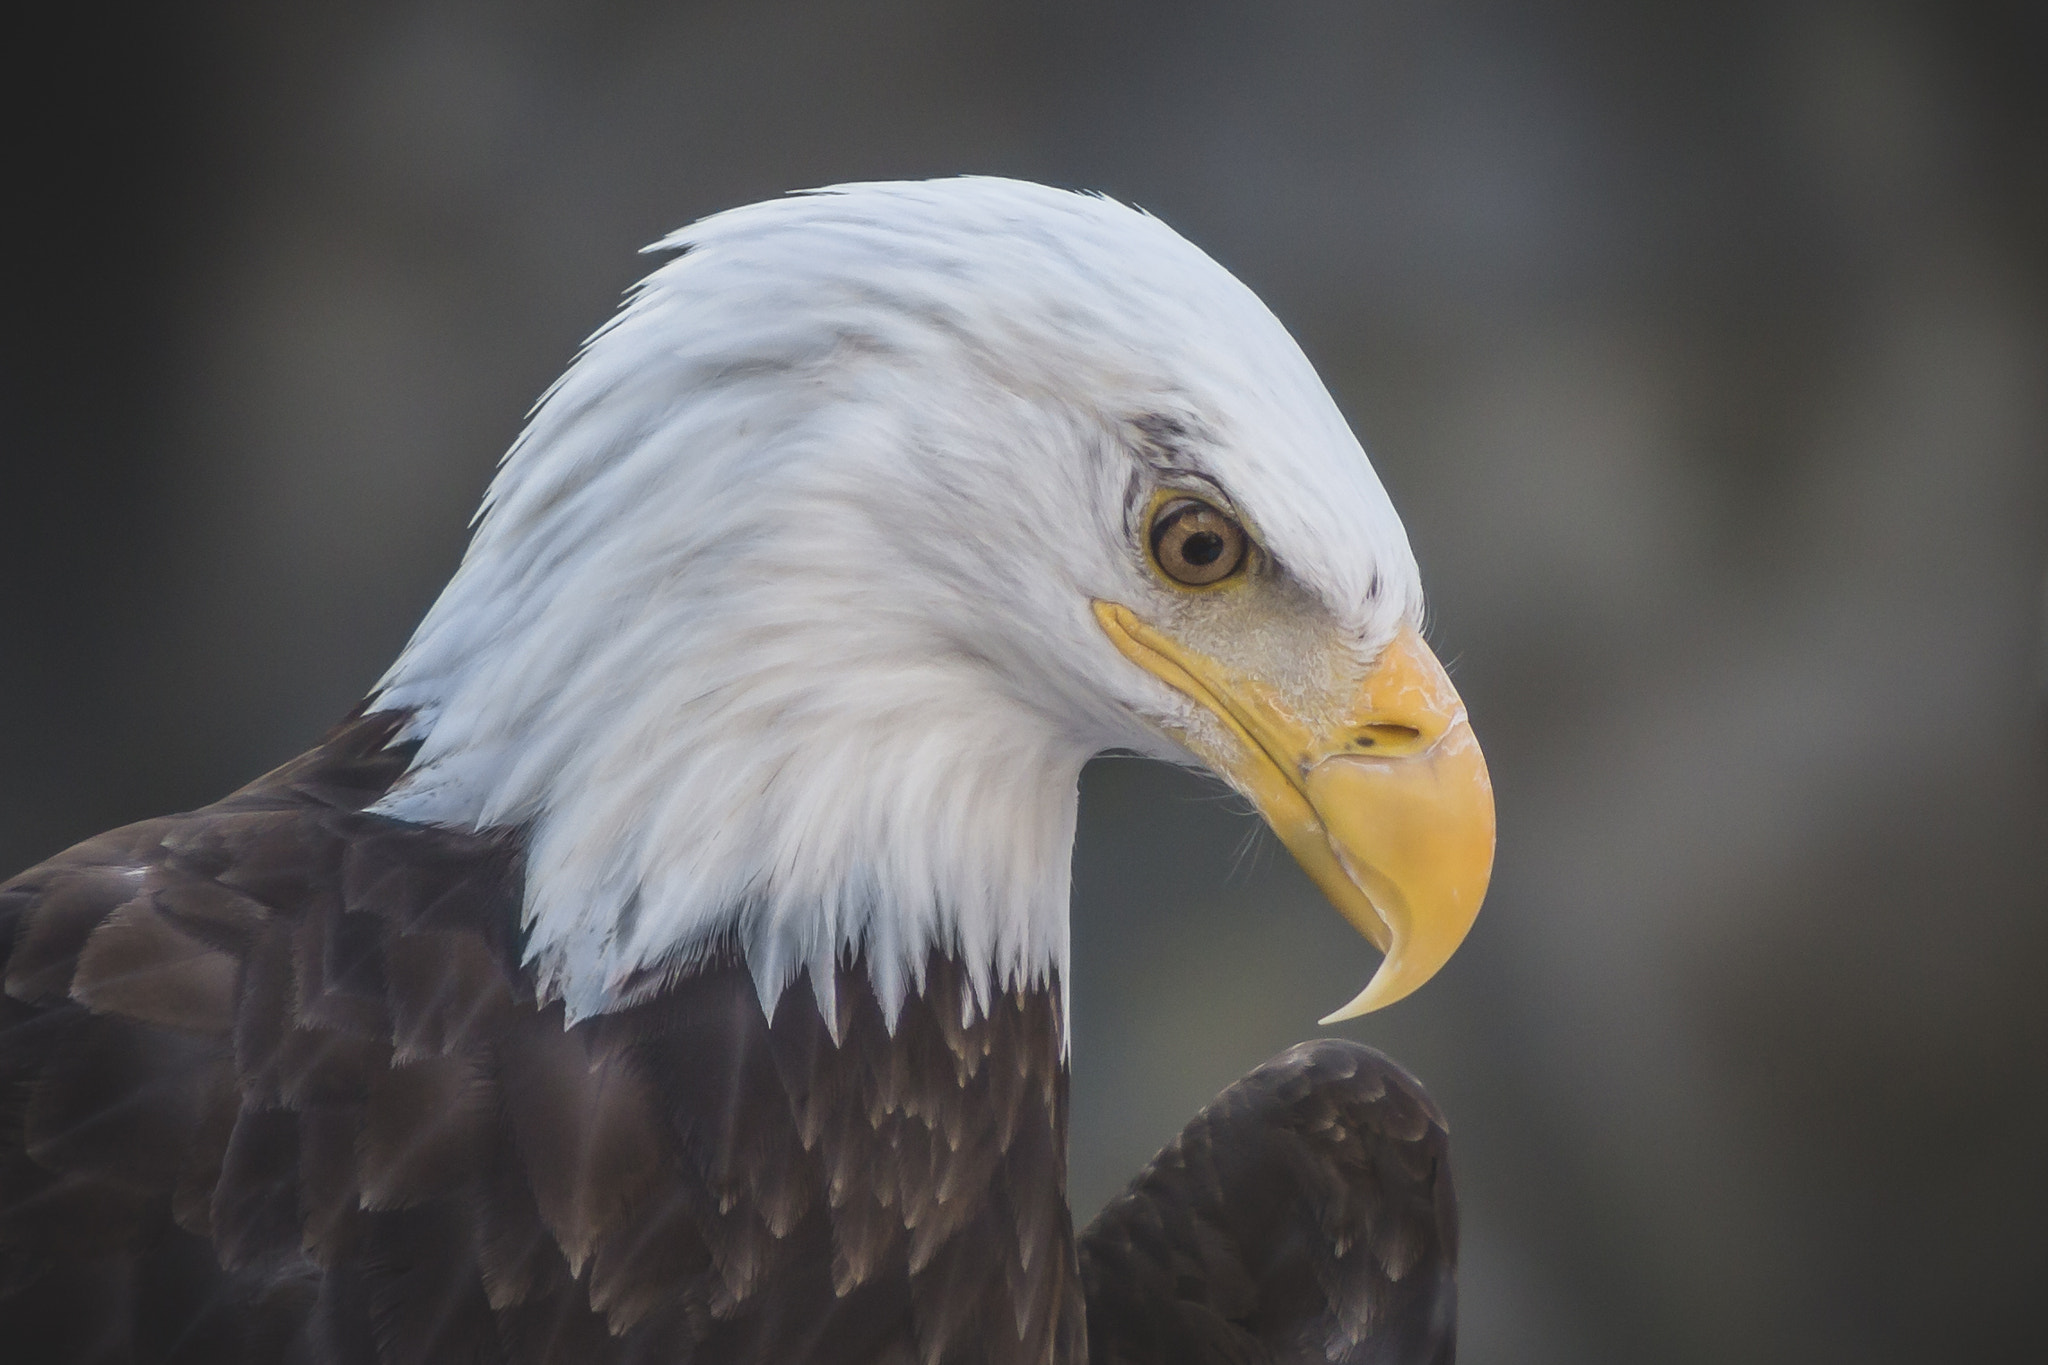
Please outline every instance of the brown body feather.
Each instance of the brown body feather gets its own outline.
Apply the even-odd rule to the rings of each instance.
[[[209,808],[103,834],[0,886],[0,1335],[8,1362],[402,1365],[463,1362],[1035,1363],[1084,1360],[1082,1278],[1065,1197],[1066,1080],[1056,986],[1001,995],[983,1015],[967,1008],[963,970],[939,954],[890,1030],[859,962],[840,969],[836,1042],[801,976],[768,1019],[743,962],[709,962],[645,1003],[565,1028],[560,1006],[537,1000],[518,945],[519,838],[407,825],[365,811],[404,770],[396,716],[348,722],[319,749]],[[1439,1119],[1405,1076],[1358,1062],[1354,1048],[1230,1090],[1090,1233],[1098,1360],[1317,1360],[1324,1342],[1386,1341],[1449,1302],[1411,1289],[1448,1278],[1450,1209]],[[1238,1188],[1275,1209],[1289,1197],[1309,1219],[1286,1247],[1229,1211]],[[1229,1353],[1183,1355],[1189,1296],[1206,1296]],[[1252,1282],[1306,1270],[1319,1278],[1284,1291]],[[1175,1257],[1205,1257],[1199,1276],[1160,1271]],[[1221,1153],[1231,1133],[1251,1143],[1234,1163]],[[1160,1353],[1130,1343],[1168,1328]],[[1216,1259],[1219,1237],[1254,1249]],[[1342,1147],[1330,1125],[1364,1125]],[[1268,1147],[1287,1167],[1261,1173]]]
[[[1329,1362],[1333,1365],[1450,1365],[1454,1358],[1457,1220],[1444,1120],[1417,1081],[1381,1054],[1352,1042],[1323,1040],[1296,1046],[1250,1073],[1211,1103],[1090,1226],[1080,1241],[1092,1365],[1222,1365],[1227,1362]]]

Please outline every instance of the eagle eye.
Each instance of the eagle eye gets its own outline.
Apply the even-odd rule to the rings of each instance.
[[[1175,498],[1161,504],[1154,515],[1149,534],[1153,558],[1160,570],[1174,582],[1191,587],[1210,586],[1238,572],[1246,562],[1249,539],[1242,526],[1234,519],[1206,502],[1191,498]]]

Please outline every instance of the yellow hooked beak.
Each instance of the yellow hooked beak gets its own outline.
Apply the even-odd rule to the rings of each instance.
[[[1096,601],[1093,609],[1103,629],[1122,654],[1213,714],[1236,740],[1235,752],[1215,753],[1191,736],[1182,736],[1254,802],[1303,869],[1346,918],[1385,955],[1364,991],[1321,1023],[1350,1019],[1400,1000],[1432,977],[1455,952],[1475,919],[1488,884],[1495,847],[1494,803],[1487,767],[1458,696],[1442,666],[1412,627],[1405,626],[1330,720],[1309,720],[1283,705],[1274,689],[1181,645],[1122,606]]]

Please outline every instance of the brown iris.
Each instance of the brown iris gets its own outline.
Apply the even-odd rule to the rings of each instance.
[[[1154,558],[1160,569],[1175,582],[1192,587],[1210,586],[1232,575],[1244,565],[1249,540],[1240,523],[1204,501],[1179,497],[1160,505],[1151,524],[1150,542]]]

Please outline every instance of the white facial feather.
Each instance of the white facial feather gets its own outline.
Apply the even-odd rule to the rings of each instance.
[[[1420,612],[1419,580],[1401,526],[1364,455],[1293,340],[1247,289],[1159,221],[1106,200],[992,178],[840,187],[717,214],[656,246],[682,253],[649,276],[543,400],[494,481],[463,564],[380,686],[380,706],[414,708],[418,759],[380,810],[403,819],[528,829],[528,949],[544,984],[579,1018],[618,1005],[666,971],[737,946],[770,1009],[800,967],[829,992],[833,962],[863,951],[891,1018],[934,945],[964,961],[978,994],[1066,974],[1068,882],[1079,770],[1092,754],[1116,746],[1187,762],[1152,722],[1186,713],[1186,702],[1116,654],[1089,614],[1093,598],[1173,608],[1144,562],[1134,518],[1161,477],[1211,480],[1362,655]]]

